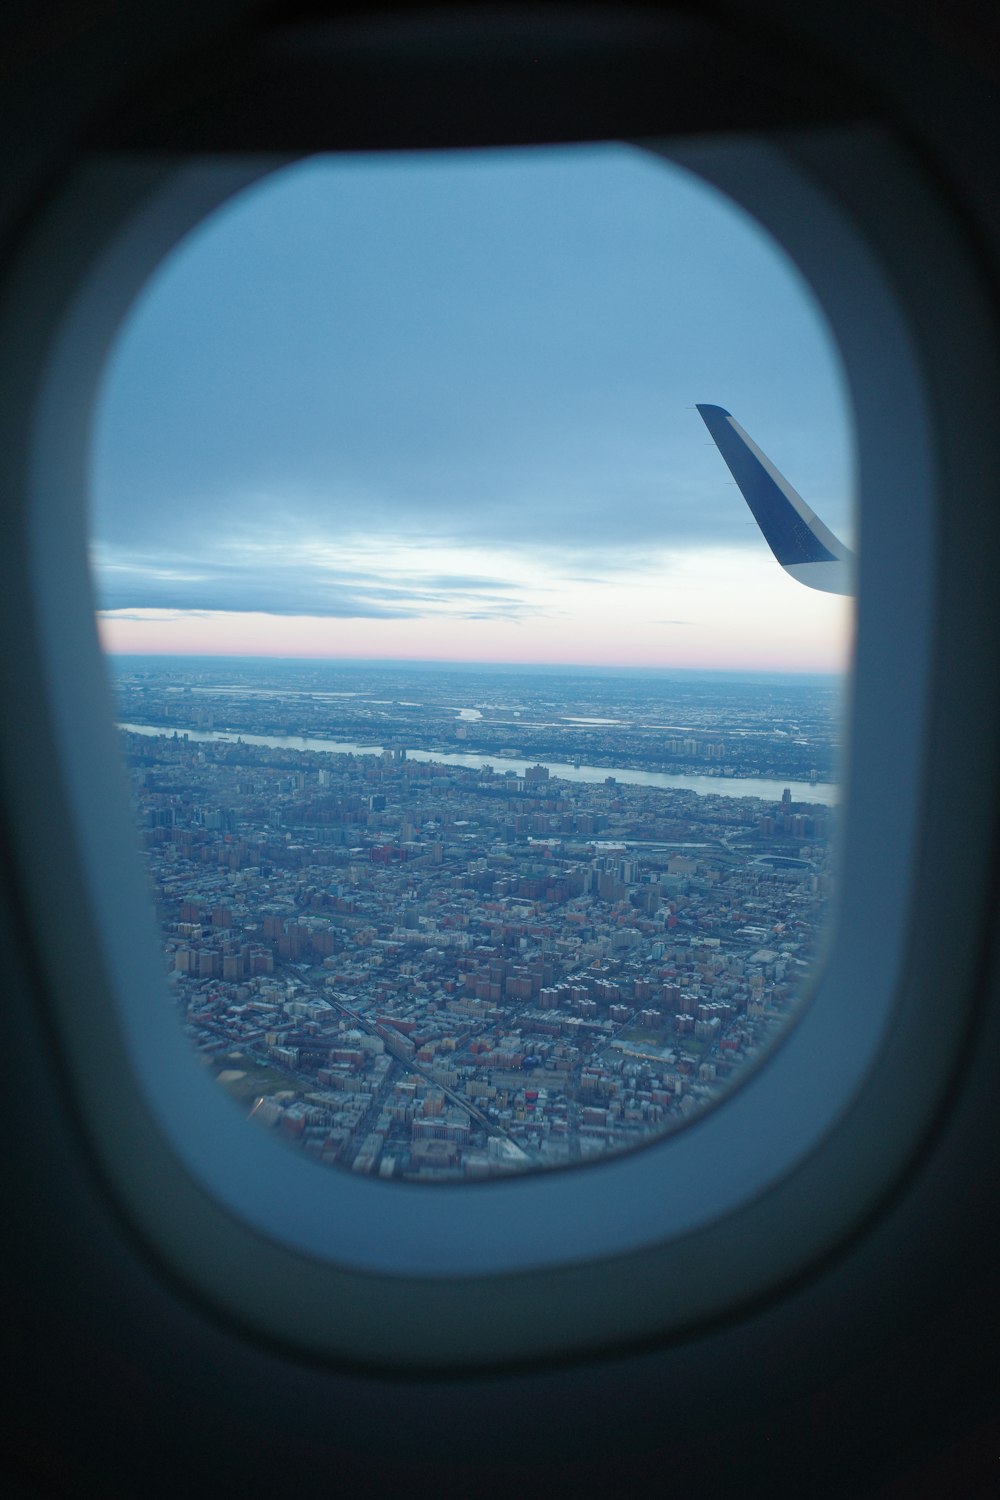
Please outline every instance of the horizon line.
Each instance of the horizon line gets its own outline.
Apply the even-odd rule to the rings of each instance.
[[[102,655],[111,660],[131,659],[154,663],[160,661],[281,663],[317,666],[419,668],[457,668],[469,670],[560,671],[701,675],[712,676],[719,675],[845,678],[850,673],[850,668],[839,671],[822,668],[798,668],[771,666],[740,666],[724,667],[572,662],[471,661],[467,659],[455,658],[343,657],[325,656],[265,655],[244,653],[145,652],[105,650]]]

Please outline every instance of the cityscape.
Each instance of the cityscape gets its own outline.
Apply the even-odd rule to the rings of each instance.
[[[251,1119],[319,1163],[386,1179],[452,1182],[573,1164],[635,1146],[682,1125],[716,1101],[769,1046],[808,996],[820,962],[833,881],[841,679],[404,663],[109,657],[121,736],[174,1006],[200,1061]]]

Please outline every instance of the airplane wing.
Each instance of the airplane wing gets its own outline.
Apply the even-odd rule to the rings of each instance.
[[[795,581],[820,591],[848,595],[855,592],[856,559],[853,553],[828,529],[728,412],[716,405],[700,404],[696,407],[751,510],[776,560]]]

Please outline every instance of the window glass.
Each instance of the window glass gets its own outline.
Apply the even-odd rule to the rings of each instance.
[[[816,305],[788,260],[748,217],[694,177],[634,147],[612,146],[311,160],[277,173],[218,212],[166,259],[137,304],[109,360],[95,430],[90,536],[100,622],[174,1005],[199,1059],[248,1117],[323,1164],[390,1179],[465,1181],[582,1161],[646,1142],[715,1103],[775,1039],[813,983],[831,903],[842,687],[851,651],[852,600],[808,587],[773,556],[694,403],[724,405],[850,547],[850,426],[837,356]]]

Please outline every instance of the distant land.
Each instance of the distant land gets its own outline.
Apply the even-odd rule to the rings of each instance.
[[[811,685],[837,685],[845,680],[846,674],[778,672],[695,668],[568,664],[562,663],[511,663],[381,658],[288,657],[226,655],[221,656],[201,655],[132,654],[108,652],[105,659],[120,669],[204,670],[231,668],[238,665],[258,669],[293,667],[321,670],[379,670],[422,673],[437,671],[482,676],[533,676],[632,678],[717,682],[780,683]]]

